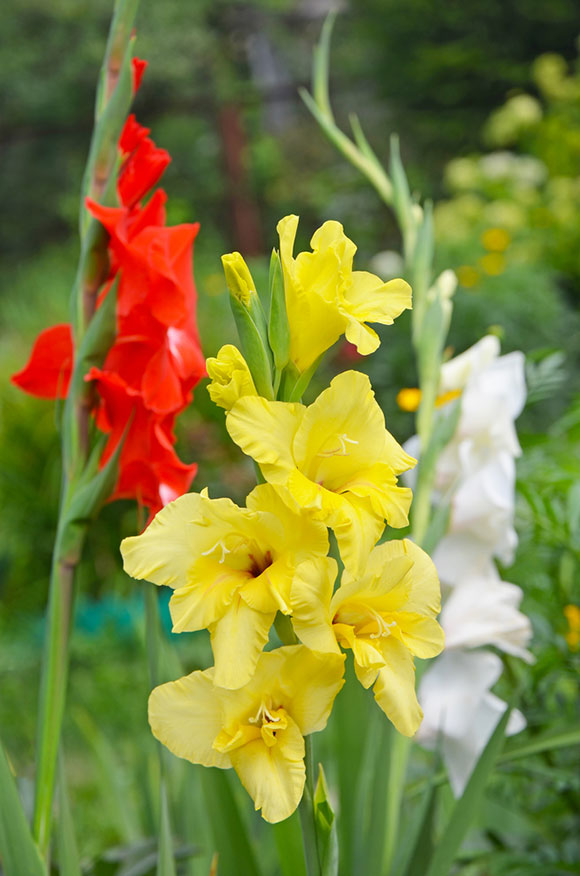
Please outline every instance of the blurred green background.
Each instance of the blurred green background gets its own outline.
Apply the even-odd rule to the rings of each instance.
[[[332,100],[342,125],[355,109],[376,152],[387,161],[389,133],[398,130],[411,187],[435,202],[438,269],[455,268],[460,282],[449,342],[459,352],[490,329],[500,335],[504,352],[521,348],[527,355],[530,402],[518,424],[525,453],[519,468],[518,523],[521,541],[515,566],[504,574],[526,591],[524,607],[534,622],[536,665],[525,672],[523,706],[532,735],[578,714],[578,646],[563,609],[579,602],[580,540],[580,317],[580,67],[578,61],[580,9],[576,0],[473,0],[441,4],[426,0],[356,0],[341,4],[332,53]],[[265,280],[277,220],[291,211],[300,214],[299,249],[326,218],[338,219],[358,245],[357,266],[390,277],[400,270],[398,235],[393,220],[367,184],[328,144],[296,93],[309,82],[312,49],[331,3],[321,0],[238,3],[215,0],[141,0],[136,53],[150,63],[134,109],[173,160],[162,182],[169,195],[168,222],[201,221],[195,256],[202,344],[208,356],[235,337],[218,256],[237,248],[247,256],[258,282]],[[39,653],[59,483],[59,449],[54,406],[23,395],[8,384],[9,375],[23,365],[36,332],[67,317],[68,296],[76,268],[78,193],[91,132],[94,94],[112,7],[110,0],[6,0],[0,11],[0,84],[2,164],[0,371],[3,386],[0,413],[0,732],[21,772],[32,764]],[[92,532],[82,568],[71,676],[71,706],[66,733],[86,859],[96,859],[104,849],[148,834],[154,819],[141,798],[126,813],[98,811],[106,761],[122,783],[152,751],[144,715],[147,682],[143,656],[141,595],[119,569],[119,538],[136,530],[136,514],[129,502],[107,507]],[[552,873],[579,860],[580,781],[567,752],[497,779],[494,800],[511,799],[520,820],[503,829],[497,812],[485,840],[513,858],[465,864],[464,873]],[[181,423],[180,453],[200,465],[194,488],[242,500],[253,481],[253,469],[225,436],[222,412],[211,407],[203,385]],[[370,373],[391,430],[401,442],[413,432],[413,417],[396,409],[397,390],[416,383],[406,318],[382,333],[385,342],[374,358],[356,364]],[[178,645],[187,669],[204,662],[204,637]],[[324,376],[349,362],[350,349],[337,348]],[[84,762],[92,744],[98,760]]]

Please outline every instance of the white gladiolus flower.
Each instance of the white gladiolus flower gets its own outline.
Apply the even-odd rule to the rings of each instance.
[[[486,573],[472,576],[453,589],[445,603],[439,620],[445,632],[445,651],[489,645],[532,663],[534,658],[526,648],[532,633],[530,621],[519,609],[523,594],[521,587],[501,580],[494,566],[490,565]]]
[[[515,459],[521,452],[514,422],[525,404],[524,356],[518,352],[501,356],[498,338],[490,335],[442,366],[439,390],[442,405],[437,415],[442,417],[450,415],[446,397],[461,405],[456,431],[437,461],[433,504],[449,503],[449,528],[432,555],[447,593],[440,620],[446,636],[445,652],[430,665],[419,686],[419,700],[425,715],[416,739],[427,747],[438,748],[445,762],[454,795],[459,796],[507,705],[490,691],[502,672],[501,658],[484,647],[491,646],[527,661],[534,660],[527,649],[531,636],[531,624],[519,608],[523,593],[519,587],[501,580],[494,563],[494,557],[509,565],[512,561],[518,539],[513,525],[515,493]],[[506,732],[517,733],[526,725],[520,712],[513,712]],[[420,456],[419,438],[415,435],[404,447],[415,456]]]
[[[501,661],[495,654],[485,651],[466,652],[459,650],[444,652],[430,667],[421,680],[419,690],[419,700],[424,711],[423,722],[415,738],[425,747],[440,750],[447,769],[452,790],[456,797],[460,796],[486,744],[507,706],[505,702],[489,692],[499,677],[503,668]],[[525,725],[525,720],[518,710],[511,714],[507,727],[507,735],[513,735],[521,731]]]

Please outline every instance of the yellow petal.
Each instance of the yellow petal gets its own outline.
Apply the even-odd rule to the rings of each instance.
[[[422,659],[432,658],[438,655],[444,649],[444,631],[434,618],[428,617],[412,612],[397,612],[397,623],[402,641],[412,654]]]
[[[262,484],[253,489],[246,499],[246,506],[251,510],[266,512],[275,516],[280,525],[281,543],[276,545],[273,534],[272,539],[273,546],[280,552],[285,551],[291,552],[299,563],[312,554],[326,555],[329,546],[326,526],[303,512],[303,503],[298,503],[287,489],[281,486],[269,484]]]
[[[373,329],[353,318],[350,318],[345,329],[345,336],[348,342],[355,346],[359,354],[364,356],[369,355],[377,350],[380,345],[380,339],[377,333]]]
[[[379,648],[381,644],[381,640],[370,640],[365,638],[355,637],[353,643],[352,649],[355,662],[355,670],[358,678],[362,685],[366,688],[370,687],[377,677],[377,673],[385,664],[381,650]]]
[[[380,460],[383,452],[385,427],[384,415],[376,401],[367,375],[354,371],[346,371],[335,377],[330,384],[306,410],[294,438],[293,449],[297,467],[312,480],[333,488],[334,479],[352,474],[361,468]]]
[[[207,369],[211,382],[207,387],[210,397],[215,404],[229,410],[241,397],[249,395],[258,395],[248,365],[240,352],[234,345],[224,345],[219,351],[216,358],[208,358],[206,362]]]
[[[341,653],[332,628],[332,621],[330,613],[330,602],[337,571],[337,562],[329,557],[320,558],[306,561],[297,568],[293,581],[291,595],[292,621],[294,630],[299,639],[310,649],[321,652]]]
[[[304,405],[279,402],[270,402],[261,397],[246,397],[239,400],[232,410],[227,414],[226,423],[229,434],[242,450],[261,465],[265,464],[275,469],[283,475],[294,468],[294,462],[291,450],[292,442],[305,410]]]
[[[389,575],[389,566],[403,556],[413,564],[408,567],[407,577],[404,582],[406,589],[405,610],[434,616],[439,613],[441,605],[439,580],[435,566],[429,555],[413,542],[408,539],[390,541],[376,547],[369,557],[365,573],[370,576],[382,574],[382,569]]]
[[[339,510],[328,515],[327,519],[328,525],[333,528],[339,549],[341,558],[346,568],[354,574],[363,567],[365,561],[373,547],[381,536],[385,526],[383,518],[375,515],[368,499],[353,496],[343,497],[344,501]]]
[[[213,685],[211,671],[197,671],[181,679],[158,686],[152,692],[149,699],[149,721],[154,736],[175,755],[205,766],[231,767],[229,755],[216,751],[213,747],[214,740],[222,728],[223,716],[223,706],[221,694]]]
[[[219,536],[214,527],[207,525],[207,515],[228,519],[240,511],[230,499],[211,500],[200,494],[188,493],[165,506],[141,535],[124,539],[121,548],[125,571],[134,578],[148,580],[156,584],[181,587],[189,582],[189,571],[194,560],[214,543]]]
[[[333,250],[336,254],[342,274],[350,275],[352,271],[352,264],[357,248],[353,241],[348,238],[344,232],[342,224],[335,220],[327,220],[321,227],[314,232],[310,242],[313,251],[323,251],[327,249]]]
[[[377,463],[372,466],[361,470],[346,480],[335,482],[336,492],[353,494],[360,498],[367,498],[375,515],[386,520],[391,527],[400,528],[408,525],[408,517],[412,496],[412,490],[407,487],[401,487],[397,485],[396,477],[392,469],[388,464]]]
[[[302,796],[305,780],[305,767],[304,762],[305,746],[301,732],[292,719],[288,716],[286,729],[276,732],[276,744],[268,747],[261,738],[231,751],[230,756],[232,764],[244,786],[254,801],[256,810],[261,810],[262,818],[271,823],[276,823],[289,817],[296,809]]]
[[[287,554],[277,559],[258,576],[254,578],[249,578],[241,589],[240,594],[244,601],[252,608],[261,612],[280,611],[285,614],[290,614],[290,595],[295,566],[294,556]]]
[[[383,284],[380,278],[370,273],[362,271],[354,271],[352,275],[352,282],[345,294],[345,306],[350,314],[361,322],[373,322],[389,325],[406,309],[412,309],[412,290],[408,283],[401,279],[393,279]]]
[[[412,736],[417,730],[421,722],[423,714],[416,697],[415,688],[415,673],[412,655],[406,647],[395,638],[391,636],[383,643],[383,654],[386,659],[386,665],[380,670],[373,689],[374,695],[378,704],[400,733],[406,736]]]
[[[352,601],[358,604],[369,604],[377,610],[392,612],[398,610],[407,603],[409,588],[406,584],[408,571],[412,568],[412,559],[404,555],[394,557],[388,561],[378,562],[379,550],[392,542],[387,542],[374,548],[370,553],[359,575],[353,574],[346,568],[342,575],[341,584],[332,597],[330,611],[334,617],[343,607]]]
[[[267,614],[256,611],[248,606],[239,595],[224,614],[210,630],[215,664],[214,682],[217,686],[230,689],[237,689],[247,684],[253,676],[258,659],[268,639],[270,629],[275,616],[275,610]]]
[[[298,726],[303,736],[325,728],[336,695],[343,685],[344,663],[344,654],[318,654],[301,645],[278,648],[273,654],[278,654],[283,651],[283,661],[278,671],[278,679],[284,679],[284,686],[280,693],[282,703]],[[275,663],[270,664],[275,669]]]
[[[173,625],[173,632],[194,631],[207,628],[223,615],[232,601],[237,590],[245,584],[248,579],[247,573],[229,567],[210,557],[200,557],[192,566],[196,574],[195,580],[191,583],[175,590],[169,604]]]

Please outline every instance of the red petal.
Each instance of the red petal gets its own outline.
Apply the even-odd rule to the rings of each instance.
[[[133,93],[135,94],[139,88],[145,71],[148,65],[148,61],[135,57],[132,60]]]
[[[157,183],[171,160],[169,153],[165,150],[157,147],[151,139],[147,137],[139,142],[137,146],[131,153],[119,173],[117,188],[122,205],[130,206],[140,201]]]
[[[74,353],[71,328],[69,324],[59,324],[42,331],[39,335],[34,344],[28,363],[22,370],[11,377],[12,383],[30,394],[43,398],[65,398],[67,394],[71,376]]]

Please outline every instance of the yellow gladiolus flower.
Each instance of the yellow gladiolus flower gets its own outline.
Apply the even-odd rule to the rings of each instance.
[[[228,498],[210,499],[206,494],[185,494],[163,508],[141,536],[126,538],[121,546],[125,569],[131,576],[175,589],[169,604],[174,632],[209,629],[215,662],[214,683],[233,690],[246,684],[252,675],[277,611],[289,614],[291,585],[298,563],[314,555],[325,555],[328,549],[328,536],[324,525],[305,516],[283,489],[264,484],[256,487],[247,498],[247,508],[239,508]]]
[[[411,288],[403,279],[395,279],[385,283],[377,276],[364,271],[352,271],[352,265],[357,246],[344,234],[342,225],[335,221],[327,221],[316,231],[311,240],[312,252],[303,252],[294,257],[293,250],[299,218],[290,214],[279,222],[277,228],[280,239],[280,256],[283,269],[286,305],[290,330],[290,358],[300,373],[305,371],[344,333],[348,341],[355,345],[359,353],[366,355],[375,351],[380,343],[378,335],[365,322],[389,324],[406,309],[411,309]]]
[[[154,735],[173,753],[194,763],[226,769],[233,767],[265,820],[274,823],[287,819],[295,810],[302,796],[305,782],[305,748],[303,736],[322,730],[326,725],[334,699],[343,684],[344,655],[315,654],[303,645],[283,647],[260,655],[254,676],[244,687],[233,691],[215,687],[215,670],[197,671],[176,681],[164,684],[154,689],[149,699],[149,721]]]
[[[416,460],[409,456],[386,429],[383,412],[375,400],[368,376],[358,372],[346,371],[334,378],[329,386],[311,406],[270,401],[260,397],[246,397],[239,400],[226,417],[226,426],[231,436],[244,452],[257,461],[267,482],[284,485],[298,504],[334,530],[344,563],[355,572],[380,537],[386,521],[395,528],[407,525],[409,508],[412,496],[411,489],[397,486],[397,475],[415,465]]]
[[[215,404],[229,410],[242,396],[258,394],[248,366],[240,351],[235,346],[227,344],[221,347],[216,357],[207,359],[206,363],[208,374],[212,382],[207,386],[210,397]]]
[[[422,712],[415,693],[413,656],[430,659],[440,653],[444,645],[444,633],[434,616],[440,611],[440,588],[435,566],[427,554],[412,542],[406,539],[384,543],[374,548],[362,573],[356,577],[344,571],[340,588],[333,594],[333,582],[336,575],[336,564],[327,558],[311,560],[302,565],[292,588],[293,627],[304,645],[322,652],[338,653],[338,644],[353,651],[357,677],[365,688],[373,687],[375,700],[400,733],[412,737],[422,721]]]

